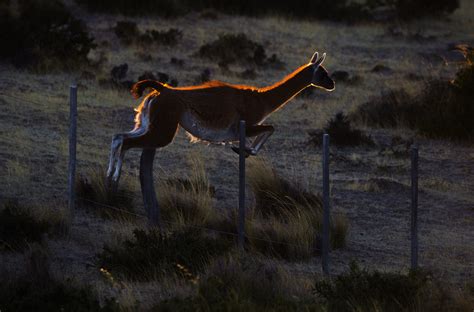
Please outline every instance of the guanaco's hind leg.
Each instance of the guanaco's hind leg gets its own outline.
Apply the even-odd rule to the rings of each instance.
[[[273,133],[274,131],[274,127],[270,125],[253,125],[255,126],[250,126],[246,128],[246,137],[252,137],[256,136],[256,137],[249,147],[246,143],[246,158],[250,155],[254,156],[258,154],[259,150],[263,147],[264,144]],[[232,148],[234,152],[239,153],[239,147],[233,146]]]

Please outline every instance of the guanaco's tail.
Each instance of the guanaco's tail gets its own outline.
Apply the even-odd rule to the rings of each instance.
[[[158,81],[154,80],[143,80],[138,82],[133,85],[131,91],[132,95],[136,98],[140,98],[142,96],[143,92],[146,88],[151,88],[155,90],[160,91],[164,89],[165,85],[162,83]]]

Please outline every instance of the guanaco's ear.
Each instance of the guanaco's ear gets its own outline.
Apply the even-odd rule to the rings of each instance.
[[[320,66],[324,61],[326,57],[326,53],[323,53],[322,57],[318,60],[316,61],[314,65],[316,66]]]
[[[317,60],[319,56],[319,53],[317,52],[315,52],[312,57],[310,61],[311,64],[314,64]]]

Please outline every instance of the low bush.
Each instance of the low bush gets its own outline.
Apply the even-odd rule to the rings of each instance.
[[[7,201],[0,209],[0,250],[18,251],[27,247],[28,245],[36,242],[41,244],[44,234],[58,234],[66,231],[66,225],[64,213],[58,210],[54,211],[46,207],[39,206],[33,207],[22,206],[16,201]]]
[[[426,82],[422,92],[412,95],[403,90],[391,91],[360,106],[350,117],[353,120],[364,123],[369,126],[384,127],[407,127],[418,130],[421,134],[430,137],[469,141],[474,139],[474,96],[474,62],[474,55],[471,51],[467,58],[467,62],[457,74],[453,81],[434,80]]]
[[[3,311],[36,311],[40,312],[59,311],[121,311],[114,300],[108,299],[101,305],[96,294],[92,291],[90,287],[83,287],[75,286],[72,280],[58,281],[52,278],[49,270],[49,258],[46,251],[40,248],[33,246],[28,259],[26,274],[12,273],[6,273],[2,274],[2,283],[0,283],[0,309]]]
[[[452,13],[459,8],[460,2],[459,0],[452,0],[448,1],[442,0],[368,0],[367,5],[371,8],[376,8],[382,6],[389,6],[394,10],[399,18],[404,19],[410,19],[419,18],[425,16],[438,16]]]
[[[248,239],[251,247],[257,251],[287,259],[300,259],[307,258],[315,254],[320,248],[320,236],[322,217],[322,202],[320,196],[306,191],[301,185],[293,184],[282,178],[275,171],[267,162],[257,159],[251,159],[249,163],[247,177],[257,203],[249,215],[247,227]],[[348,227],[348,223],[343,215],[334,215],[331,220],[330,235],[332,248],[340,248],[344,246]]]
[[[467,303],[461,300],[457,301],[449,292],[447,286],[441,287],[427,272],[419,271],[413,271],[407,274],[379,272],[375,271],[371,272],[359,268],[357,264],[352,263],[349,272],[337,276],[331,280],[321,280],[316,282],[314,289],[316,295],[324,300],[328,310],[341,312],[350,311],[462,311]]]
[[[138,28],[135,22],[125,21],[119,21],[114,28],[114,32],[123,44],[129,45],[133,44],[142,45],[146,45],[155,44],[165,46],[174,46],[181,40],[183,36],[182,31],[174,28],[171,28],[167,30],[160,31],[149,29],[142,33]]]
[[[364,134],[361,130],[353,128],[350,121],[347,116],[343,113],[339,111],[334,117],[329,120],[327,124],[322,131],[320,130],[312,130],[307,132],[311,136],[309,143],[318,146],[322,145],[322,138],[324,133],[329,134],[330,138],[332,144],[343,146],[372,145],[374,143],[371,138]]]
[[[264,47],[260,44],[250,39],[243,32],[238,34],[226,34],[220,35],[218,39],[210,43],[204,44],[197,53],[197,56],[211,60],[216,61],[220,66],[225,67],[231,64],[236,64],[262,66],[274,66],[281,67],[283,64],[274,53],[269,59],[266,54]]]
[[[126,177],[122,177],[118,190],[114,192],[106,185],[106,175],[105,170],[101,167],[94,167],[86,170],[78,176],[76,183],[76,193],[78,206],[94,213],[104,218],[110,218],[133,219],[135,215],[131,214],[135,211],[134,204],[134,194],[131,188],[131,183]]]
[[[230,249],[232,244],[230,241],[208,235],[202,230],[193,227],[191,228],[185,228],[171,232],[162,232],[156,229],[146,230],[134,230],[134,239],[124,241],[123,244],[116,246],[105,246],[102,252],[98,256],[98,260],[100,267],[114,274],[118,274],[122,277],[134,280],[151,280],[159,278],[165,274],[181,274],[185,272],[193,275],[201,271],[208,262],[214,257],[222,254],[226,252]]]
[[[198,283],[197,295],[186,298],[176,298],[164,301],[154,307],[153,311],[320,311],[320,306],[309,296],[305,297],[304,290],[295,291],[296,287],[303,288],[297,277],[291,277],[289,273],[274,265],[267,264],[259,260],[252,260],[242,257],[227,257],[214,262],[203,277]]]
[[[88,63],[87,56],[90,50],[95,48],[94,39],[88,32],[84,23],[72,16],[61,1],[31,0],[33,1],[18,1],[17,13],[13,13],[12,5],[0,6],[0,44],[2,48],[0,52],[0,59],[10,61],[17,66],[39,69],[49,69],[53,68],[66,69],[74,69],[81,65]]]

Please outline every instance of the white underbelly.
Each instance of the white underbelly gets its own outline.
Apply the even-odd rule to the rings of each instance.
[[[227,128],[217,129],[206,127],[202,121],[189,112],[184,112],[180,119],[180,126],[185,129],[188,133],[197,138],[201,140],[218,143],[234,141],[238,140],[238,129],[237,124],[229,125]]]

